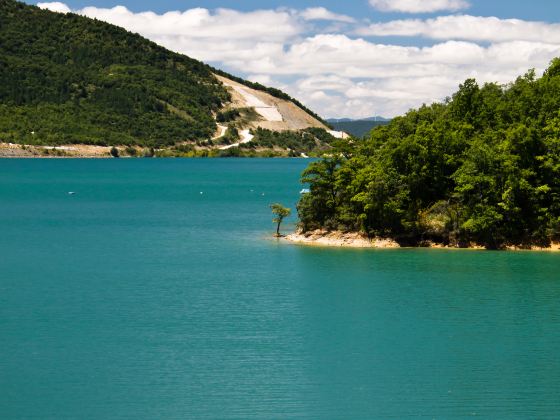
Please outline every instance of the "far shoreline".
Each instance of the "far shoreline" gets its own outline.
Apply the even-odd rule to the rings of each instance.
[[[393,239],[376,237],[372,238],[368,238],[365,234],[357,232],[327,231],[323,230],[317,230],[306,232],[297,231],[280,238],[286,241],[298,245],[315,247],[334,248],[357,249],[431,249],[454,250],[487,250],[487,248],[479,245],[472,244],[466,247],[459,247],[431,242],[427,242],[421,246],[402,246]],[[527,247],[509,246],[497,251],[560,252],[560,243],[552,243],[551,246],[546,248],[535,246]]]
[[[183,152],[172,147],[158,149],[136,146],[117,145],[113,146],[104,146],[83,144],[70,144],[54,146],[8,143],[0,141],[0,159],[104,159],[127,158],[131,159],[158,158],[220,159],[225,158],[245,158],[252,159],[259,158],[282,159],[300,159],[305,160],[318,158],[317,154],[291,156],[286,150],[274,148],[261,148],[253,149],[233,148],[226,150],[214,148],[195,147],[191,152]],[[117,156],[112,155],[113,147],[117,150]]]

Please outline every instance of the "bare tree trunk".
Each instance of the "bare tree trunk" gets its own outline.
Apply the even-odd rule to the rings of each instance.
[[[281,221],[279,221],[277,225],[277,234],[276,232],[277,237],[280,237],[280,229]]]

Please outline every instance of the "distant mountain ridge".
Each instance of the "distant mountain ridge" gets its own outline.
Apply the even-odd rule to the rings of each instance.
[[[374,117],[360,118],[356,119],[350,118],[332,118],[326,119],[326,122],[331,123],[351,122],[362,121],[374,121],[387,122],[392,120],[388,119],[381,116],[372,116]]]
[[[358,119],[343,118],[335,119],[333,118],[325,120],[336,130],[343,131],[356,137],[364,137],[373,129],[378,126],[388,124],[391,120],[379,116],[369,117],[370,118]]]

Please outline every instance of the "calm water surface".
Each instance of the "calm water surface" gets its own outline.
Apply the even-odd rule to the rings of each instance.
[[[560,411],[560,254],[429,250],[345,250],[308,248],[279,243],[268,238],[274,229],[267,205],[276,200],[294,207],[301,187],[297,181],[307,162],[297,160],[0,160],[0,419],[73,419],[300,418],[337,419],[396,418],[459,419],[473,417],[499,419],[559,419]]]

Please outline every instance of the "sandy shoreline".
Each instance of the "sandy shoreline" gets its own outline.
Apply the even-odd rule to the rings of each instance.
[[[104,159],[112,159],[111,146],[101,146],[77,144],[54,146],[24,145],[0,142],[0,159],[18,158],[80,158],[89,159],[93,158]],[[172,147],[161,149],[150,149],[137,146],[131,147],[121,145],[115,146],[121,158],[136,158],[151,157],[153,153],[154,157],[165,158],[209,158],[230,157],[220,155],[221,152],[251,141],[253,137],[247,129],[241,132],[242,139],[235,144],[221,147],[214,147],[200,146],[186,142],[176,146],[187,146],[192,148],[186,151]],[[276,157],[280,158],[291,157],[288,150],[275,146],[271,148],[259,147],[251,149],[246,154],[242,154],[238,157]],[[303,159],[309,157],[302,154]]]
[[[345,233],[337,231],[328,232],[320,230],[304,233],[298,232],[285,236],[284,239],[291,242],[296,243],[313,246],[341,247],[352,248],[400,248],[399,244],[391,239],[375,238],[371,239],[360,233]]]
[[[297,244],[309,246],[346,248],[396,249],[402,247],[394,240],[387,238],[369,238],[365,235],[361,233],[351,232],[347,233],[338,231],[333,231],[329,232],[322,230],[318,230],[304,233],[298,231],[282,238],[285,240]],[[534,246],[530,248],[523,248],[511,246],[506,248],[506,250],[513,251],[545,251],[556,252],[560,251],[560,243],[553,243],[550,247],[545,248]],[[474,245],[464,248],[453,247],[435,243],[427,243],[421,248],[444,249],[459,249],[484,250],[485,248],[480,246]]]
[[[105,146],[86,145],[78,144],[55,146],[21,145],[22,144],[6,143],[0,142],[0,158],[61,158],[65,157],[70,158],[111,158],[111,147]],[[118,151],[122,152],[125,150],[125,146],[121,146]]]

